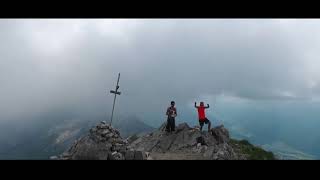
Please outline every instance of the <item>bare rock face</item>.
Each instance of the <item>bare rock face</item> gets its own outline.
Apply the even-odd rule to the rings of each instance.
[[[219,126],[215,128],[211,129],[211,133],[218,143],[228,143],[230,139],[229,133],[227,129],[223,127],[225,126],[222,125],[220,126]]]
[[[128,159],[133,160],[143,160],[147,158],[145,152],[133,150],[125,139],[121,138],[119,131],[118,131],[105,122],[103,121],[95,127],[91,129],[89,134],[74,143],[68,151],[64,153],[58,158],[52,158],[52,159],[75,160],[124,160]]]
[[[182,123],[177,126],[175,132],[171,133],[165,132],[163,128],[159,128],[156,132],[151,133],[137,139],[130,144],[132,148],[136,149],[140,151],[145,151],[150,152],[151,159],[153,154],[157,154],[157,156],[162,153],[163,155],[168,154],[176,154],[178,153],[180,157],[184,154],[188,157],[203,157],[200,159],[225,160],[239,159],[237,154],[234,151],[232,147],[229,143],[229,133],[227,129],[222,126],[215,127],[208,132],[206,131],[201,132],[198,128],[193,128],[189,127],[187,123]]]
[[[199,128],[193,128],[184,123],[178,125],[175,132],[167,133],[164,128],[165,124],[153,132],[142,136],[131,136],[127,139],[123,139],[118,131],[105,122],[103,122],[92,128],[88,134],[74,143],[69,150],[59,156],[50,157],[54,160],[158,160],[172,159],[191,160],[199,159],[206,160],[228,160],[247,159],[247,157],[238,152],[230,139],[228,130],[224,126],[220,126],[213,128],[209,131],[203,131],[201,132]]]

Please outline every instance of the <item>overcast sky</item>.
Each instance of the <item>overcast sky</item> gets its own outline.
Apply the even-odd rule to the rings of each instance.
[[[217,97],[235,101],[247,100],[252,101],[318,101],[320,93],[320,32],[320,20],[268,19],[157,19],[101,19],[97,20],[83,19],[26,19],[10,20],[0,19],[0,121],[61,109],[72,112],[91,113],[109,113],[113,97],[107,92],[115,87],[117,73],[121,71],[120,89],[122,93],[117,104],[123,113],[141,113],[145,111],[162,112],[172,99],[180,105],[192,104],[195,100],[199,101],[209,97]]]

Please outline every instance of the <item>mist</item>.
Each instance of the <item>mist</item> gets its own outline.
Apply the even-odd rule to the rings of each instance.
[[[67,114],[68,118],[97,117],[108,119],[110,115],[113,97],[109,91],[115,88],[117,74],[121,72],[120,89],[122,93],[118,98],[115,111],[116,117],[133,115],[156,127],[164,121],[166,108],[171,100],[176,100],[179,116],[178,121],[186,121],[196,124],[196,114],[192,108],[194,101],[204,101],[214,107],[211,117],[223,121],[228,121],[233,113],[228,110],[239,111],[250,102],[256,104],[247,110],[247,114],[258,112],[254,107],[265,107],[270,115],[274,113],[273,105],[285,106],[285,114],[291,113],[292,101],[302,107],[310,103],[319,104],[320,85],[319,60],[320,35],[316,32],[320,29],[320,20],[270,19],[98,19],[0,19],[0,118],[1,128],[6,128],[6,123],[34,127],[39,123],[51,118],[39,118],[60,114]],[[305,118],[304,123],[319,126],[312,118]],[[251,123],[262,119],[268,122],[264,115],[253,117]],[[271,127],[277,126],[284,117],[272,122]],[[229,111],[223,118],[217,114]],[[238,114],[231,119],[242,119]],[[316,113],[313,118],[319,117]],[[266,107],[266,103],[271,105]]]

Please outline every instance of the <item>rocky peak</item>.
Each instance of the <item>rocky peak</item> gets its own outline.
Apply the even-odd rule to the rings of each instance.
[[[186,159],[194,157],[198,159],[239,159],[244,158],[237,155],[234,151],[232,147],[229,143],[229,133],[227,129],[223,126],[219,126],[212,129],[209,132],[205,131],[201,132],[199,128],[195,127],[193,128],[189,127],[187,123],[183,123],[178,125],[175,132],[171,133],[168,133],[163,130],[164,125],[159,128],[159,130],[139,138],[131,143],[131,147],[141,151],[145,151],[150,152],[150,156],[156,159],[160,156],[166,156],[170,159],[177,159],[173,156],[179,154],[179,158]],[[170,153],[173,157],[168,156]]]
[[[69,150],[58,157],[52,157],[51,159],[76,160],[127,160],[125,159],[132,160],[130,159],[142,160],[147,158],[146,153],[141,151],[136,151],[129,146],[128,141],[122,138],[119,131],[114,128],[108,124],[104,121],[103,121],[95,127],[91,128],[88,135],[85,136],[74,143]]]
[[[158,129],[152,132],[142,136],[132,136],[126,139],[122,138],[118,130],[117,130],[105,122],[102,122],[96,126],[89,130],[89,134],[80,139],[73,144],[69,150],[58,157],[53,157],[52,159],[80,160],[81,159],[106,160],[143,160],[150,159],[158,160],[162,159],[167,160],[173,159],[182,160],[195,159],[218,160],[225,160],[248,159],[249,156],[243,152],[242,144],[235,140],[230,139],[228,130],[223,125],[213,128],[209,131],[202,131],[197,127],[191,127],[186,123],[179,124],[176,128],[176,132],[168,133],[164,130],[166,124],[164,124]],[[245,150],[250,149],[251,152],[256,150],[254,146],[246,144]],[[258,152],[263,154],[264,159],[264,151],[258,148]],[[259,155],[254,157],[261,157]]]

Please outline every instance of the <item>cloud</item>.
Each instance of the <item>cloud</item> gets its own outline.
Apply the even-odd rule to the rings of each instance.
[[[318,71],[320,64],[318,60],[320,43],[320,36],[316,33],[320,28],[320,20],[271,20],[214,19],[200,20],[190,19],[108,20],[36,20],[0,20],[1,31],[0,36],[0,82],[1,86],[0,93],[1,103],[0,110],[3,118],[44,112],[54,109],[63,109],[81,113],[103,114],[111,108],[112,96],[107,92],[114,87],[118,71],[122,73],[120,88],[123,93],[119,98],[119,103],[124,113],[145,113],[146,107],[152,112],[160,112],[172,99],[181,104],[187,103],[204,95],[218,96],[224,93],[241,99],[258,100],[308,100],[319,96],[320,73]]]

